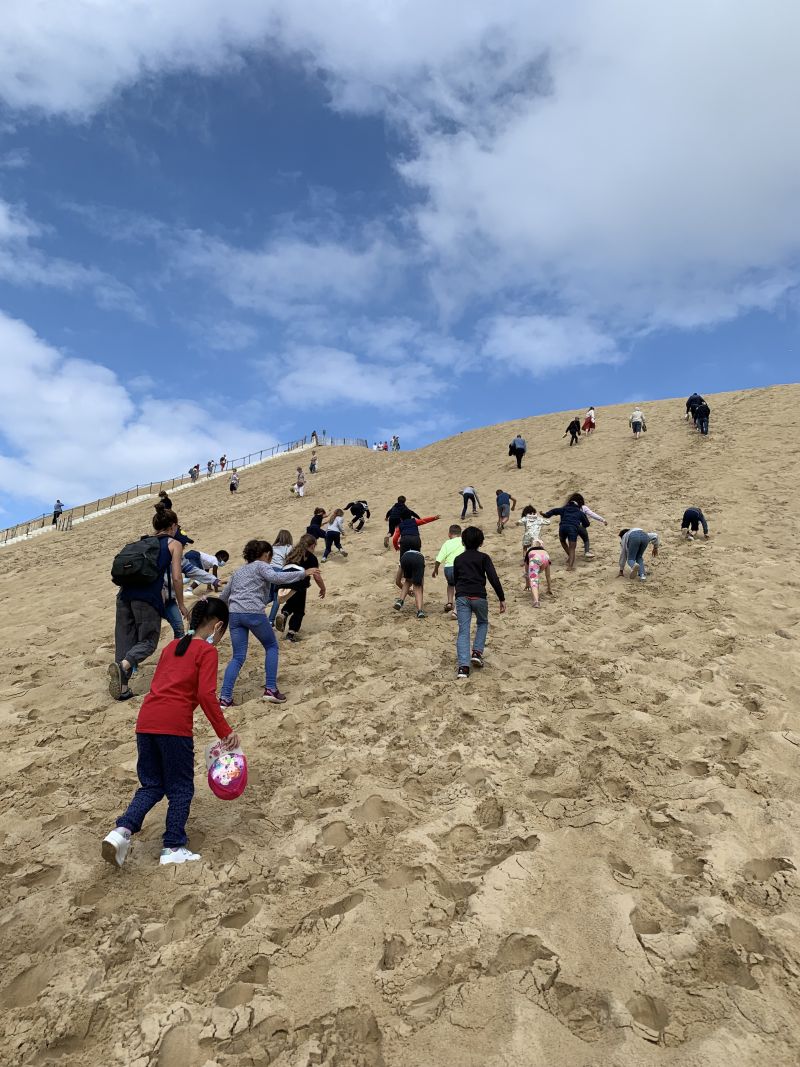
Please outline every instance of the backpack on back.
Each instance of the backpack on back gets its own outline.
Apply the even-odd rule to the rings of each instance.
[[[124,546],[115,557],[112,563],[111,574],[112,582],[123,588],[141,588],[151,584],[163,576],[164,570],[159,565],[162,538],[150,535]]]

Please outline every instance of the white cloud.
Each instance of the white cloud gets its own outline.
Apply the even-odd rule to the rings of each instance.
[[[486,336],[482,346],[484,356],[509,368],[523,369],[539,376],[570,366],[602,363],[611,364],[621,362],[622,357],[614,340],[587,322],[572,318],[537,315],[499,315],[485,323]]]
[[[70,506],[147,480],[171,477],[189,469],[190,465],[227,452],[231,456],[267,447],[275,441],[267,434],[244,429],[231,419],[219,418],[198,405],[162,395],[136,399],[111,370],[95,362],[67,358],[35,334],[29,326],[0,312],[0,350],[3,354],[3,373],[0,377],[0,405],[4,414],[0,428],[0,479],[8,496],[48,504],[58,496]]]
[[[752,308],[774,310],[798,284],[800,140],[790,135],[800,83],[795,44],[800,37],[800,6],[793,0],[773,0],[767,11],[755,0],[703,5],[681,0],[657,8],[632,0],[606,5],[587,0],[566,6],[535,0],[443,0],[435,5],[419,0],[350,0],[335,12],[322,0],[228,0],[223,9],[215,0],[145,0],[125,5],[86,0],[6,0],[0,32],[0,94],[12,109],[40,108],[50,113],[82,115],[101,107],[118,88],[161,72],[187,68],[204,73],[241,62],[245,52],[290,54],[327,79],[337,108],[384,113],[408,134],[400,171],[422,200],[411,212],[424,246],[412,251],[450,318],[481,300],[513,303],[516,315],[539,316],[542,302],[567,319],[587,320],[621,336],[664,327],[694,328],[730,319]],[[359,246],[287,239],[249,252],[197,235],[184,251],[185,269],[216,279],[236,305],[282,316],[285,305],[356,301],[392,277],[380,241]]]
[[[146,318],[146,314],[134,290],[98,268],[86,266],[60,257],[47,255],[31,242],[47,233],[45,229],[29,217],[23,209],[0,198],[0,279],[19,286],[41,286],[73,292],[90,291],[98,305],[105,310],[120,310],[138,319]]]
[[[173,262],[179,272],[211,281],[236,307],[263,312],[278,318],[290,318],[300,310],[322,306],[327,302],[362,303],[391,286],[394,272],[400,264],[400,257],[389,242],[377,237],[350,244],[331,239],[307,240],[295,237],[276,237],[255,250],[238,247],[199,232],[183,234],[174,245]]]
[[[380,365],[360,359],[352,353],[331,346],[297,346],[288,351],[279,359],[266,361],[260,364],[262,372],[280,401],[300,409],[323,407],[340,404],[381,408],[406,407],[422,398],[439,393],[444,386],[430,368],[416,361],[410,361],[401,365]]]

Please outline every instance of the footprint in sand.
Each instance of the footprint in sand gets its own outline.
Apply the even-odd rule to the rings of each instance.
[[[657,998],[644,994],[637,994],[627,1002],[626,1006],[634,1023],[633,1029],[637,1035],[650,1042],[657,1044],[664,1044],[664,1033],[669,1021],[669,1015],[664,1003]]]
[[[241,909],[231,913],[221,919],[219,925],[226,929],[230,929],[241,930],[259,914],[262,909],[262,905],[256,902],[252,902]]]
[[[24,1007],[34,1002],[53,977],[54,973],[52,961],[46,961],[34,965],[28,968],[15,978],[2,992],[2,1002],[8,1008]]]

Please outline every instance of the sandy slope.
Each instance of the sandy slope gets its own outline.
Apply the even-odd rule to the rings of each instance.
[[[710,439],[689,433],[678,401],[646,405],[649,432],[638,445],[629,438],[626,408],[600,410],[598,434],[570,451],[561,439],[565,414],[523,421],[531,452],[523,472],[510,469],[505,446],[519,423],[461,435],[413,454],[385,455],[352,449],[327,449],[305,502],[288,496],[292,457],[245,474],[236,500],[219,480],[180,495],[180,517],[203,549],[239,548],[248,537],[304,528],[313,505],[335,506],[364,493],[374,507],[372,524],[349,540],[350,558],[327,564],[329,599],[312,602],[303,644],[282,647],[280,680],[291,701],[283,708],[261,705],[259,656],[251,652],[231,716],[250,754],[251,785],[239,803],[215,801],[200,777],[189,831],[204,863],[165,871],[156,866],[164,809],[157,809],[121,873],[100,862],[99,841],[134,789],[136,702],[114,705],[104,684],[113,624],[112,554],[150,521],[149,504],[2,553],[2,724],[2,938],[3,1063],[182,1065],[561,1065],[565,1067],[796,1064],[800,974],[798,581],[794,550],[800,510],[788,487],[800,452],[795,434],[778,441],[775,428],[793,426],[800,386],[715,397]],[[394,559],[382,548],[383,511],[403,490],[421,513],[443,513],[422,537],[431,560],[458,511],[462,483],[474,482],[485,499],[487,542],[508,589],[509,615],[493,615],[486,671],[458,689],[453,679],[455,622],[441,613],[442,583],[429,583],[430,618],[392,612]],[[552,532],[556,600],[535,613],[520,590],[516,536],[493,533],[491,498],[499,485],[543,509],[578,487],[612,525],[592,528],[597,559],[568,576]],[[661,530],[665,547],[647,585],[616,578],[618,525]],[[685,545],[676,536],[682,508],[702,504],[712,524],[713,540]],[[211,733],[200,715],[198,749]],[[155,657],[137,681],[144,693]]]

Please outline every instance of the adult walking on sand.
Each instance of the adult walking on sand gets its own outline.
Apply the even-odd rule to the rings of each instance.
[[[522,465],[522,461],[527,449],[526,441],[522,435],[518,433],[509,446],[509,455],[514,457],[516,461],[517,469],[521,469]]]
[[[581,427],[582,431],[587,435],[591,434],[596,428],[596,412],[594,406],[590,406],[587,412]]]
[[[711,410],[707,402],[701,398],[701,402],[697,406],[694,413],[695,425],[703,436],[707,436],[709,431],[709,421]]]
[[[702,396],[696,392],[694,392],[687,398],[686,405],[686,422],[691,418],[692,422],[696,425],[696,411],[700,404],[704,402]]]
[[[575,416],[568,425],[562,437],[570,436],[569,446],[571,447],[579,444],[579,439],[581,432],[581,424],[579,419]]]
[[[58,499],[57,499],[53,508],[52,521],[51,525],[57,525],[63,511],[64,507],[63,503]]]
[[[121,587],[116,601],[115,642],[115,659],[108,669],[110,695],[117,700],[127,700],[133,696],[128,684],[133,671],[156,650],[165,611],[164,584],[166,574],[181,616],[189,618],[183,597],[181,566],[183,547],[175,538],[179,528],[177,516],[171,510],[158,508],[152,519],[155,536],[143,538],[127,546],[117,555],[112,566],[112,580]]]
[[[638,440],[641,436],[642,432],[646,432],[647,428],[645,419],[641,408],[637,405],[632,412],[629,418],[629,425],[633,433],[634,440]]]
[[[623,576],[626,563],[630,568],[629,578],[634,578],[637,573],[641,581],[646,581],[646,576],[644,562],[644,555],[648,545],[653,545],[652,552],[654,558],[658,556],[659,542],[659,535],[655,532],[647,532],[640,528],[626,528],[619,531],[620,541],[619,576]]]

